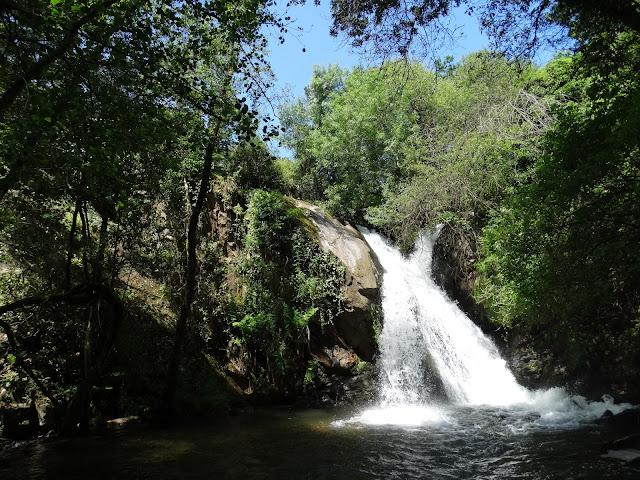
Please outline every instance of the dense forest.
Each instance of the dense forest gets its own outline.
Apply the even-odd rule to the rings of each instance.
[[[276,119],[263,113],[273,94],[266,49],[285,41],[291,18],[276,13],[274,1],[0,0],[0,330],[0,410],[37,412],[41,423],[66,431],[87,429],[92,421],[127,415],[188,415],[224,408],[240,394],[264,401],[289,400],[320,385],[328,373],[308,347],[345,309],[343,264],[319,247],[295,199],[316,203],[341,221],[375,227],[408,252],[422,229],[444,223],[441,241],[459,300],[473,302],[508,344],[528,353],[527,370],[540,373],[562,364],[562,381],[579,379],[595,392],[605,388],[636,402],[640,341],[640,8],[636,1],[545,0],[332,1],[333,32],[381,59],[376,67],[317,66],[303,97],[283,103]],[[420,60],[434,34],[448,35],[437,23],[459,4],[478,17],[495,45],[454,62],[450,56],[428,65]],[[556,45],[560,54],[541,67],[529,59],[542,44]],[[274,137],[291,150],[292,159],[274,157]],[[367,370],[366,362],[359,362],[351,373]],[[266,32],[282,32],[277,41]]]

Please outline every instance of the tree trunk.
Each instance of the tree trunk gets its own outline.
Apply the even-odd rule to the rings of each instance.
[[[213,154],[218,142],[218,136],[221,122],[217,119],[210,135],[209,142],[206,149],[198,196],[189,218],[187,234],[187,250],[184,294],[179,315],[176,325],[174,345],[169,362],[167,384],[164,401],[166,412],[170,414],[176,414],[176,398],[179,368],[182,358],[182,353],[188,324],[191,314],[192,306],[196,295],[198,266],[197,262],[198,228],[199,219],[205,204],[210,185],[210,181],[213,159]]]
[[[79,427],[80,432],[86,434],[88,431],[91,414],[90,410],[91,398],[91,390],[93,382],[92,376],[93,368],[93,339],[94,333],[93,310],[93,306],[90,306],[89,315],[85,332],[85,336],[83,348],[83,376],[80,384],[78,388],[77,396],[78,400],[77,405],[78,409]]]
[[[66,283],[65,287],[68,291],[71,287],[71,271],[73,255],[73,249],[74,247],[73,242],[76,228],[77,224],[77,220],[81,206],[80,199],[76,203],[75,208],[72,219],[72,224],[70,229],[68,246],[68,250],[66,268]]]
[[[89,264],[87,251],[88,251],[90,242],[89,237],[89,232],[88,215],[87,210],[86,203],[82,203],[81,207],[79,212],[82,226],[81,230],[83,243],[82,250],[82,263],[85,281],[89,282],[90,278],[89,271]]]
[[[109,222],[108,217],[102,216],[98,249],[96,256],[93,261],[93,283],[99,284],[103,284],[106,245],[107,241],[108,223]]]

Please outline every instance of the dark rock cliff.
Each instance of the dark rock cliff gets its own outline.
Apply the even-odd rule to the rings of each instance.
[[[477,277],[474,266],[478,258],[478,251],[477,239],[467,232],[444,225],[438,237],[433,252],[433,264],[434,280],[447,294],[451,298],[455,300],[466,314],[482,329],[484,333],[494,338],[500,343],[500,336],[496,334],[496,326],[489,321],[486,309],[481,304],[477,302],[473,294],[473,290]]]

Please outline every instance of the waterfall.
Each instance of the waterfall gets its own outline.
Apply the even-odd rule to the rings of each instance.
[[[380,337],[380,356],[378,362],[380,374],[380,400],[378,406],[367,410],[347,422],[374,424],[419,425],[454,421],[451,416],[452,409],[471,406],[477,408],[506,408],[524,418],[530,418],[534,412],[537,424],[568,424],[596,418],[608,409],[616,413],[630,405],[614,405],[612,397],[605,397],[603,402],[589,402],[582,397],[571,397],[561,388],[532,392],[517,383],[495,345],[434,282],[431,275],[431,257],[438,230],[420,235],[412,255],[404,257],[390,242],[378,234],[361,228],[362,233],[377,256],[383,268],[382,305],[385,319]],[[340,420],[336,425],[346,423]]]
[[[460,404],[506,405],[526,401],[529,392],[518,384],[501,357],[495,345],[431,279],[431,261],[433,246],[439,230],[430,233],[421,235],[411,256],[406,258],[384,238],[375,233],[362,231],[384,269],[382,293],[382,305],[384,313],[384,328],[380,337],[381,349],[380,365],[382,384],[382,402],[389,405],[400,404],[431,403],[443,392],[449,402]]]

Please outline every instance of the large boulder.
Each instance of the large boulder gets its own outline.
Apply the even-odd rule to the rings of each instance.
[[[332,325],[327,325],[315,334],[311,342],[311,352],[318,361],[328,367],[340,370],[347,370],[353,367],[359,359],[371,361],[377,350],[376,332],[379,328],[380,302],[380,292],[382,268],[363,236],[349,224],[344,224],[333,218],[321,208],[301,201],[295,201],[295,206],[304,213],[303,224],[310,237],[319,243],[323,251],[331,253],[343,263],[346,269],[345,286],[343,292],[348,309],[335,318]]]
[[[609,410],[606,411],[600,419],[598,419],[597,423],[618,432],[623,432],[629,434],[633,434],[636,441],[635,448],[640,449],[640,407],[637,406],[626,409],[615,415]]]

